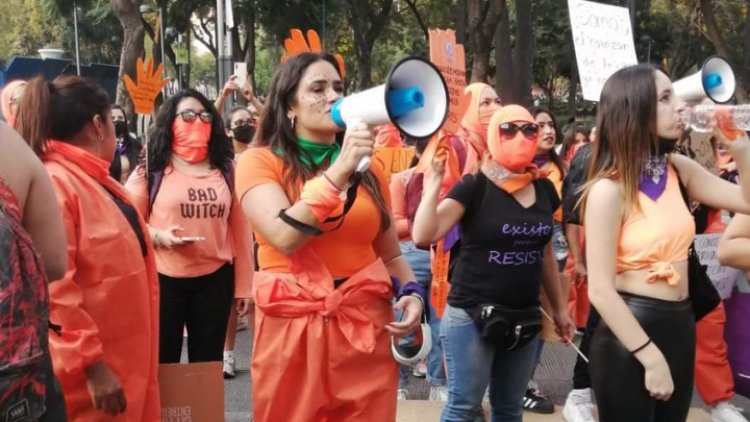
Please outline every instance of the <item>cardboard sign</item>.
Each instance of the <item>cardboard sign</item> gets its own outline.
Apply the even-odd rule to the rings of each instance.
[[[635,51],[633,36],[629,12],[627,8],[608,5],[582,0],[568,0],[569,11],[577,61],[584,99],[591,101],[599,101],[601,91],[605,82],[615,71],[638,63]]]
[[[724,266],[719,263],[716,251],[722,233],[713,233],[711,234],[704,234],[696,235],[695,242],[695,250],[702,264],[707,266],[707,274],[715,286],[722,299],[729,298],[738,279],[741,275],[740,271],[732,267]]]
[[[459,110],[459,105],[466,83],[466,76],[464,46],[456,43],[454,30],[429,29],[429,40],[430,60],[439,70],[446,83],[449,93],[449,112],[443,129],[450,133],[455,133],[459,126],[464,113]]]
[[[154,71],[152,57],[147,58],[145,64],[139,56],[136,63],[137,79],[137,84],[132,80],[130,76],[126,74],[123,78],[128,92],[134,104],[136,113],[141,114],[150,114],[153,112],[155,99],[162,89],[169,81],[168,79],[162,79],[163,71],[163,64],[160,64]]]
[[[378,164],[381,168],[387,180],[390,182],[390,178],[392,174],[406,170],[415,154],[415,148],[411,147],[376,147],[372,157],[372,162]]]
[[[203,363],[179,364],[160,364],[159,369],[159,382],[161,402],[161,422],[206,421],[224,421],[224,382],[221,362],[205,362]]]

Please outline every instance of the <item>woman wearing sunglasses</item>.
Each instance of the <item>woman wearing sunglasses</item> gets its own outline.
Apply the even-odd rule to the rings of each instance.
[[[681,422],[686,420],[693,392],[693,374],[695,362],[695,319],[688,286],[688,251],[695,236],[695,222],[686,203],[687,198],[717,208],[750,214],[750,181],[741,176],[741,187],[716,177],[690,158],[672,153],[684,127],[681,116],[686,104],[674,95],[670,79],[664,72],[649,65],[636,65],[619,70],[608,79],[603,88],[597,116],[597,141],[593,147],[588,181],[582,196],[590,301],[603,318],[592,338],[590,348],[590,372],[601,421]],[[750,174],[750,143],[745,133],[715,131],[716,138],[728,142],[741,174]]]
[[[109,167],[115,152],[115,133],[108,94],[93,81],[75,76],[62,76],[50,83],[39,77],[29,82],[20,105],[18,117],[19,129],[33,151],[42,158],[55,190],[58,206],[61,212],[66,237],[67,270],[63,276],[49,283],[50,321],[59,326],[57,332],[50,330],[49,343],[54,370],[63,388],[69,421],[98,421],[107,420],[152,421],[161,418],[158,383],[158,288],[153,248],[147,234],[147,226],[135,209],[126,190],[109,175]]]
[[[494,112],[500,108],[502,104],[496,92],[490,85],[483,83],[474,83],[467,86],[464,90],[464,94],[471,93],[471,101],[462,118],[461,125],[457,134],[464,144],[466,151],[466,158],[463,170],[463,174],[476,173],[479,169],[482,162],[483,158],[487,151],[487,129],[490,119]]]
[[[400,251],[395,225],[391,224],[388,183],[377,165],[360,174],[354,172],[361,158],[373,152],[374,140],[370,130],[348,127],[342,143],[339,136],[341,130],[331,119],[331,107],[342,95],[344,85],[336,59],[328,53],[302,53],[289,58],[276,69],[254,147],[243,153],[237,168],[237,190],[244,211],[255,229],[260,267],[252,286],[256,309],[256,328],[252,369],[254,420],[260,422],[330,420],[352,420],[395,421],[398,380],[398,368],[390,348],[391,335],[404,336],[417,327],[423,308],[421,289]],[[393,300],[396,286],[391,276],[402,281],[395,309],[405,311],[401,322],[394,322]]]
[[[160,284],[160,363],[179,363],[183,340],[183,326],[188,329],[188,358],[190,362],[221,361],[228,318],[235,297],[239,315],[244,315],[249,303],[251,278],[253,273],[252,256],[247,235],[248,229],[233,190],[233,155],[220,118],[212,104],[201,93],[188,89],[179,92],[165,102],[158,115],[148,145],[147,161],[132,174],[126,185],[142,215],[146,216],[152,239],[157,249],[156,258]]]
[[[464,176],[438,204],[438,198],[446,157],[445,151],[438,153],[433,160],[431,173],[426,176],[424,195],[416,214],[412,235],[416,244],[432,243],[444,236],[452,226],[461,224],[462,240],[446,309],[442,319],[441,338],[447,366],[448,400],[441,421],[471,421],[481,410],[482,397],[489,383],[493,421],[521,422],[523,413],[523,399],[534,363],[541,320],[539,293],[543,285],[552,305],[558,334],[566,340],[571,338],[572,328],[560,290],[557,266],[552,248],[553,214],[561,202],[549,179],[539,178],[533,162],[539,139],[539,126],[527,110],[517,105],[508,105],[495,112],[489,122],[487,136],[488,154],[482,162],[480,172]]]

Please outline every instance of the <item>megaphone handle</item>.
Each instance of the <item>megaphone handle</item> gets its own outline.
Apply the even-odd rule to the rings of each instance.
[[[365,123],[362,120],[354,118],[346,122],[347,130],[361,130],[367,127]],[[365,156],[360,159],[356,168],[356,172],[363,173],[368,170],[371,163],[371,159],[369,156]]]

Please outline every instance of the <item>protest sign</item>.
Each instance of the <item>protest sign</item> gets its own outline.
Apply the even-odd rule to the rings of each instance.
[[[464,47],[460,44],[456,44],[455,31],[451,30],[429,29],[429,38],[430,61],[437,67],[446,83],[449,93],[449,110],[447,119],[443,127],[444,130],[450,133],[455,133],[459,126],[464,113],[459,110],[459,105],[466,83],[466,76]]]
[[[620,69],[637,63],[632,30],[629,12],[627,8],[608,5],[582,0],[568,0],[569,12],[577,62],[584,99],[591,101],[599,101],[600,94],[606,80],[615,72]]]
[[[733,289],[737,280],[740,275],[740,271],[734,268],[723,265],[719,262],[716,251],[722,233],[714,233],[710,234],[704,234],[696,235],[695,242],[695,250],[701,263],[707,266],[707,274],[714,284],[722,299],[730,297]]]

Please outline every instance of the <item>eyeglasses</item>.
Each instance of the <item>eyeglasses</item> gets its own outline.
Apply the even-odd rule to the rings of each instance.
[[[539,125],[531,123],[527,123],[522,125],[518,125],[513,123],[504,123],[499,126],[499,132],[500,136],[504,139],[509,140],[515,137],[519,130],[520,130],[527,139],[532,140],[536,139],[538,135],[539,131]]]
[[[205,123],[211,123],[213,120],[213,114],[209,112],[205,111],[197,113],[193,110],[188,109],[181,112],[177,113],[178,116],[181,116],[182,120],[187,123],[192,123],[198,118]]]
[[[233,129],[245,126],[254,126],[254,122],[252,119],[244,120],[241,119],[234,122],[232,129]]]

